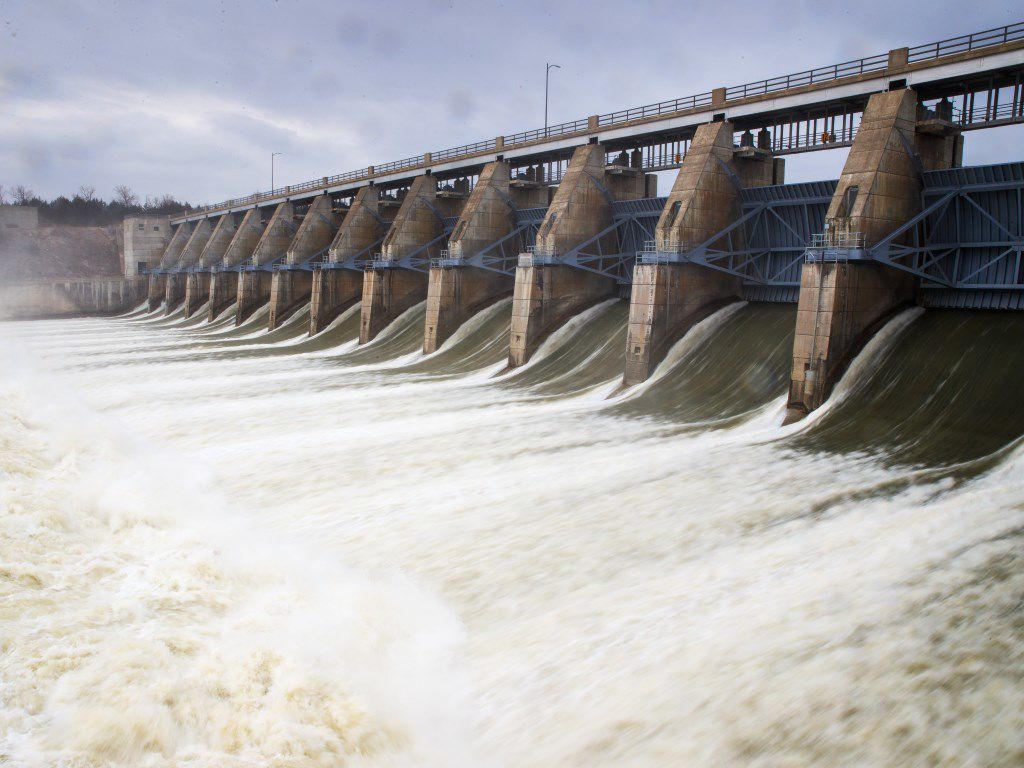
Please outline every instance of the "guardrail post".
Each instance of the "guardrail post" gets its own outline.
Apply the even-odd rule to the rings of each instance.
[[[426,151],[423,155],[423,164],[430,164],[432,161],[432,153]]]
[[[504,135],[495,137],[495,150],[500,151],[504,149]]]
[[[588,130],[597,130],[599,126],[599,115],[592,115],[588,117],[588,122],[587,126]]]
[[[367,177],[369,178],[373,178],[375,173],[373,164],[367,167]]]
[[[907,66],[909,61],[909,47],[903,47],[901,48],[893,49],[889,51],[888,56],[887,71],[896,71],[901,70]]]
[[[711,99],[712,106],[716,106],[723,105],[726,101],[726,87],[720,87],[712,90],[712,101]]]

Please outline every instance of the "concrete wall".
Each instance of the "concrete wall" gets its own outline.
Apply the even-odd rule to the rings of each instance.
[[[38,227],[39,223],[38,216],[38,207],[34,206],[4,205],[0,205],[0,228],[13,228],[32,229]]]
[[[126,217],[122,224],[124,248],[124,274],[130,277],[138,274],[140,266],[149,267],[157,267],[171,237],[171,226],[168,216],[148,215]]]
[[[120,277],[55,281],[43,283],[8,284],[0,286],[0,318],[5,320],[121,313],[132,309],[146,298],[147,278],[138,276],[129,278]]]

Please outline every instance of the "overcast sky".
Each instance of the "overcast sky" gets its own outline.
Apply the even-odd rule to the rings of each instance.
[[[562,65],[552,73],[550,119],[552,123],[760,79],[1024,20],[1020,3],[953,0],[816,2],[638,2],[529,2],[372,0],[366,2],[285,0],[133,2],[57,0],[0,0],[0,186],[23,184],[48,198],[89,184],[108,199],[115,185],[128,184],[141,196],[168,193],[193,202],[212,202],[270,186],[270,152],[278,151],[276,182],[287,184],[543,125],[544,61]],[[965,162],[982,163],[1024,159],[1024,130],[1016,126],[968,134]],[[789,158],[789,180],[837,177],[845,152],[834,151]]]

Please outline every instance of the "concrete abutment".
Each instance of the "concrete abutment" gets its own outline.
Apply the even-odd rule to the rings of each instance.
[[[349,269],[319,269],[313,272],[310,311],[310,335],[315,335],[324,329],[342,313],[360,300],[364,281],[364,273]]]
[[[186,279],[186,273],[182,272],[171,272],[166,274],[164,302],[165,308],[165,314],[169,314],[179,307],[183,302],[185,297]]]
[[[160,307],[164,300],[166,289],[166,274],[150,274],[148,277],[148,285],[147,298],[149,311],[154,312]]]

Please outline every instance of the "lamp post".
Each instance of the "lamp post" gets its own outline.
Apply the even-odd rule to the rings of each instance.
[[[280,152],[273,152],[271,156],[271,192],[274,188],[274,157],[284,154]]]
[[[544,134],[546,138],[548,134],[548,106],[549,84],[549,77],[550,69],[555,68],[561,68],[560,65],[550,63],[546,63],[545,88],[544,128]]]

